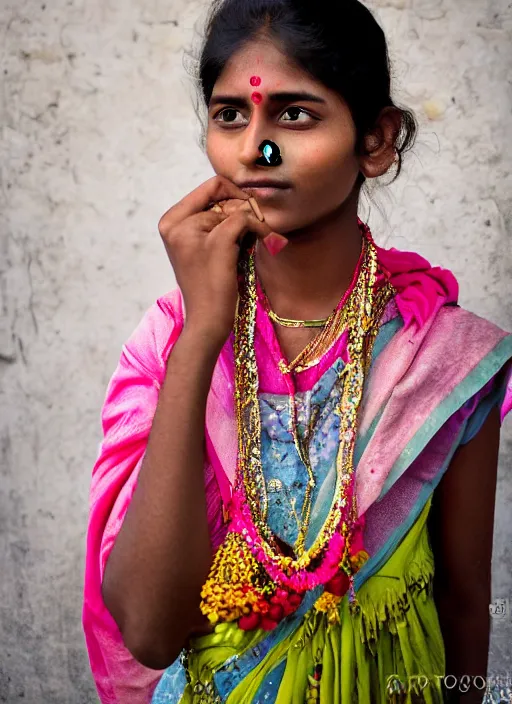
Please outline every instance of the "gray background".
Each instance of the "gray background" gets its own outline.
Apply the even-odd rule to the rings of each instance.
[[[197,22],[206,4],[194,0],[1,0],[0,188],[0,448],[0,702],[79,704],[95,701],[80,624],[83,560],[89,479],[100,439],[99,414],[107,383],[116,364],[122,344],[154,299],[174,286],[174,278],[155,227],[162,212],[213,173],[198,146],[199,128],[193,108],[194,89],[183,66],[183,52],[197,41]],[[512,8],[508,0],[382,0],[371,4],[388,33],[397,98],[416,111],[421,127],[419,140],[398,182],[391,189],[381,185],[361,202],[361,215],[368,217],[378,243],[416,249],[434,263],[450,267],[461,281],[461,304],[511,331],[512,210],[511,85]],[[507,421],[503,432],[496,520],[493,587],[495,597],[511,597],[512,531],[511,424]],[[493,623],[491,671],[511,673],[512,625],[510,617]]]

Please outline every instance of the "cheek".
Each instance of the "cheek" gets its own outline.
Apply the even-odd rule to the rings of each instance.
[[[222,134],[212,131],[208,131],[206,135],[206,154],[215,172],[218,174],[224,175],[228,168],[230,161],[230,153],[233,151],[227,146]]]
[[[350,133],[334,136],[329,134],[312,136],[305,140],[303,145],[295,160],[298,177],[308,190],[324,190],[327,184],[330,190],[343,186],[343,181],[358,172],[358,162],[355,152],[355,136]]]

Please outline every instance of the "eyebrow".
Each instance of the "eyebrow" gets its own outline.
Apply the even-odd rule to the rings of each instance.
[[[306,92],[280,92],[268,94],[268,98],[271,102],[280,103],[286,103],[304,101],[325,104],[325,100],[319,96]],[[249,101],[241,96],[219,95],[211,96],[209,107],[221,104],[229,104],[238,107],[244,108],[249,105]]]

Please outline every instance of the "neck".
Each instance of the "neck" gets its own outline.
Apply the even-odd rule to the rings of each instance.
[[[257,273],[274,312],[283,318],[298,319],[319,319],[328,317],[350,285],[361,252],[362,238],[357,222],[357,192],[355,197],[351,196],[338,211],[306,228],[287,233],[290,242],[275,258],[262,246],[258,245],[256,249],[255,262]]]

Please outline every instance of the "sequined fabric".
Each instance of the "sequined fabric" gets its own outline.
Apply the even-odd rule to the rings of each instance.
[[[280,394],[260,394],[262,425],[262,462],[269,504],[269,525],[272,531],[288,545],[293,546],[297,539],[307,474],[296,450],[290,430],[288,397]],[[311,531],[307,536],[306,545],[310,544],[319,524],[318,516],[324,518],[334,496],[335,461],[339,443],[339,417],[332,412],[338,403],[341,391],[338,376],[344,364],[339,358],[310,391],[297,393],[298,429],[301,438],[307,439],[311,464],[316,477],[316,484],[312,498],[312,518]]]

